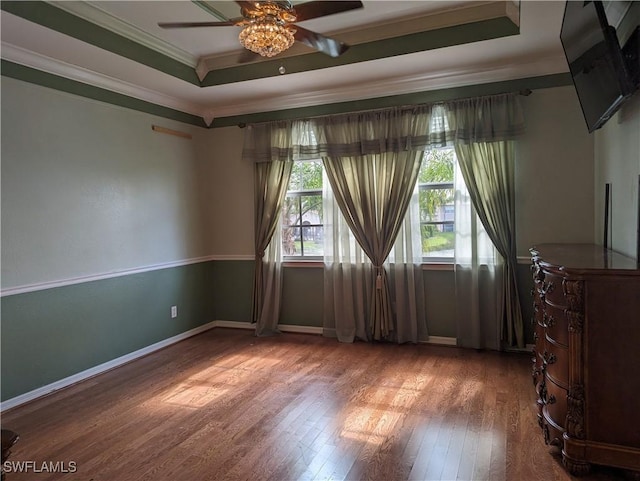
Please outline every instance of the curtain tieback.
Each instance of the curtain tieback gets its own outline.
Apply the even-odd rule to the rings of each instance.
[[[256,261],[259,261],[263,259],[264,257],[265,252],[263,251],[261,251],[257,253],[255,257]]]
[[[376,271],[377,275],[376,276],[376,289],[382,289],[382,277],[381,273],[383,269],[383,266],[379,265],[375,265],[373,266]]]

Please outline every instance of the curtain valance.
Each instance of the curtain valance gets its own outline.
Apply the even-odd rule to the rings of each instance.
[[[243,159],[253,162],[262,162],[313,159],[324,157],[343,157],[418,150],[453,145],[455,141],[469,142],[506,140],[515,138],[524,131],[524,121],[518,95],[510,93],[432,104],[389,108],[384,110],[332,115],[310,119],[278,121],[248,125],[245,136]]]
[[[382,110],[330,116],[312,119],[312,124],[316,138],[316,152],[319,157],[360,157],[360,156],[421,150],[430,144],[430,128],[433,106],[419,106],[408,108],[394,108]]]
[[[467,143],[474,142],[487,142],[512,140],[524,133],[524,118],[518,95],[511,93],[498,95],[458,100],[445,103],[443,107],[447,113],[448,128],[447,137],[455,141]]]

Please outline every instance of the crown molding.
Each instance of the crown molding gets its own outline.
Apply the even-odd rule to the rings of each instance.
[[[201,117],[211,119],[207,122],[208,126],[213,119],[211,110],[195,104],[188,103],[152,90],[143,88],[114,78],[55,59],[3,42],[1,46],[3,59],[25,66],[76,81],[158,105]]]
[[[91,2],[46,2],[60,9],[124,37],[148,48],[156,51],[182,63],[195,68],[198,62],[197,57],[155,36],[150,34],[127,22],[107,12]]]
[[[365,84],[351,85],[338,89],[330,89],[313,92],[305,92],[282,96],[251,100],[246,102],[223,106],[193,104],[101,74],[2,42],[2,58],[12,62],[144,101],[201,117],[209,127],[215,118],[239,116],[281,110],[284,104],[288,110],[344,102],[386,97],[393,91],[393,96],[419,93],[427,91],[452,88],[562,73],[566,71],[564,59],[553,56],[543,57],[532,61],[481,67],[477,66],[435,73],[421,73],[413,76],[394,78]]]
[[[444,71],[440,71],[436,74],[426,73],[374,82],[347,86],[340,89],[334,89],[311,92],[305,92],[263,99],[253,99],[244,103],[238,103],[213,109],[217,118],[281,110],[283,105],[287,105],[287,110],[348,101],[355,101],[389,96],[390,91],[395,96],[449,88],[557,74],[566,72],[566,65],[563,58],[556,56],[549,56],[528,62],[482,66],[475,65],[468,68]]]

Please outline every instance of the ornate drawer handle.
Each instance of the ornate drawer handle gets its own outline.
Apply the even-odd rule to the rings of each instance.
[[[537,331],[536,333],[535,331],[533,335],[534,341],[535,342],[537,342],[539,338]]]
[[[549,365],[554,364],[557,360],[557,358],[555,354],[545,351],[543,354],[543,360],[545,364]]]
[[[546,386],[543,381],[540,387],[539,396],[543,404],[547,404],[547,391]]]
[[[545,327],[549,327],[550,328],[554,326],[555,324],[555,320],[553,316],[548,316],[546,312],[544,313],[543,314],[543,322],[545,325]]]
[[[534,368],[532,371],[532,377],[533,385],[536,386],[537,384],[538,378],[540,375],[540,373],[539,369]]]
[[[544,272],[538,265],[532,264],[530,267],[533,273],[534,282],[541,282],[543,281],[545,276]]]
[[[546,402],[548,405],[556,403],[556,399],[554,395],[552,393],[548,398]]]

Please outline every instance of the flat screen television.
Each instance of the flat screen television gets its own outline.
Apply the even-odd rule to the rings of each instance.
[[[593,131],[603,126],[606,122],[634,92],[636,88],[619,42],[615,27],[609,23],[603,1],[582,1],[568,0],[566,4],[560,37],[573,81],[589,132]]]

